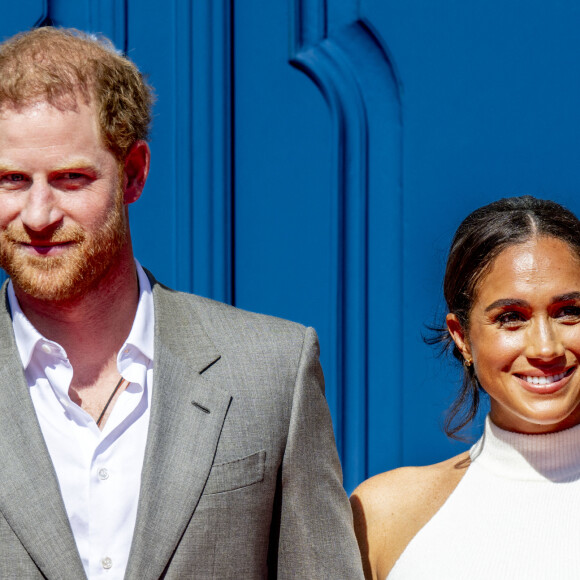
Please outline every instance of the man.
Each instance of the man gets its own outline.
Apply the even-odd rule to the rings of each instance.
[[[8,578],[232,578],[352,579],[363,578],[323,391],[316,336],[312,329],[166,289],[145,273],[133,258],[127,208],[142,194],[149,168],[148,130],[151,96],[136,67],[106,43],[74,31],[41,28],[15,37],[0,45],[0,264],[12,278],[3,288],[0,327],[0,578]]]

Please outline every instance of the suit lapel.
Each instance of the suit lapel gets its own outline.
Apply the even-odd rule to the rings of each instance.
[[[0,474],[0,511],[32,559],[47,578],[67,578],[74,580],[86,577],[76,546],[62,499],[56,475],[38,423],[14,340],[11,319],[7,307],[6,284],[0,293],[0,456],[2,463]]]
[[[189,302],[184,297],[153,282],[155,306],[155,359],[152,404],[148,438],[143,469],[137,520],[126,578],[152,579],[161,577],[197,505],[210,471],[223,424],[231,399],[227,392],[204,376],[203,372],[217,362],[220,356],[198,321]]]

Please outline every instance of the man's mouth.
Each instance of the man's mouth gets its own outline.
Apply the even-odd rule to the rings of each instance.
[[[38,253],[42,254],[46,254],[57,249],[63,248],[69,245],[71,243],[56,243],[52,244],[29,244]]]
[[[57,253],[74,244],[74,241],[40,241],[29,240],[25,241],[19,241],[16,243],[28,252],[32,252],[36,254],[44,255],[52,253]]]

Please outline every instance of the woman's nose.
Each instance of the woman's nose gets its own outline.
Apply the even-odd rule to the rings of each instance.
[[[559,332],[555,322],[548,319],[543,319],[532,325],[527,334],[526,356],[533,359],[550,360],[563,356],[566,352]]]

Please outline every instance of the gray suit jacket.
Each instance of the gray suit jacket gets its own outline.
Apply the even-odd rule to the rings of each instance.
[[[246,312],[196,296],[174,292],[153,281],[155,308],[155,356],[153,398],[136,525],[126,578],[142,580],[162,578],[237,579],[244,580],[262,578],[351,580],[364,577],[352,529],[350,509],[341,484],[341,473],[323,388],[315,331],[286,321]],[[38,423],[16,349],[4,288],[0,303],[0,578],[41,578],[78,580],[85,576],[59,490],[57,479]]]

